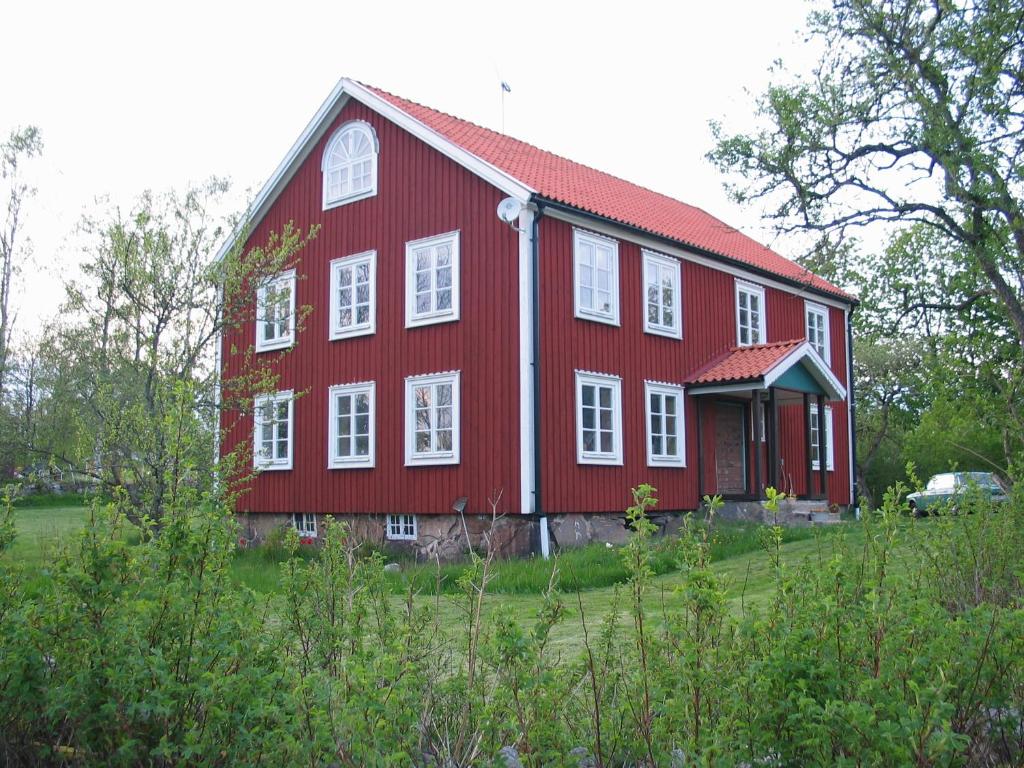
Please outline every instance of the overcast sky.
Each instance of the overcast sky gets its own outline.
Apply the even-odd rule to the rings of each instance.
[[[348,76],[500,131],[502,124],[500,79],[511,84],[503,112],[506,133],[699,206],[764,241],[769,237],[754,210],[736,208],[725,196],[720,176],[703,157],[712,145],[709,120],[723,120],[731,129],[749,126],[754,97],[768,83],[768,67],[779,58],[792,70],[807,69],[813,58],[799,35],[809,6],[800,0],[689,2],[533,2],[501,0],[462,3],[422,2],[243,3],[50,3],[42,1],[6,5],[0,63],[0,131],[5,137],[14,126],[36,124],[44,134],[45,156],[30,169],[39,191],[25,213],[37,260],[19,297],[23,333],[54,313],[62,296],[61,282],[81,260],[74,227],[102,195],[127,208],[140,191],[180,188],[214,175],[231,177],[239,194],[262,185],[340,77]]]

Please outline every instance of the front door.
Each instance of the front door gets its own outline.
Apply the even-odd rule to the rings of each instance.
[[[744,405],[736,403],[717,402],[715,413],[715,449],[717,494],[743,494],[747,493],[746,480],[745,430]]]

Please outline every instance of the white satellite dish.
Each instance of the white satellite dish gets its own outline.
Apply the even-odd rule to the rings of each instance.
[[[513,197],[508,197],[500,201],[497,207],[497,216],[506,223],[513,226],[518,223],[518,220],[522,207],[521,203]]]

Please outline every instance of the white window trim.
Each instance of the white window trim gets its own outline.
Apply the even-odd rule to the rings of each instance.
[[[827,471],[831,472],[834,471],[834,446],[835,442],[833,414],[831,406],[825,406],[826,438],[826,459]],[[820,472],[820,460],[816,461],[812,460],[812,469]],[[815,404],[810,404],[810,413],[817,415],[819,407]],[[821,427],[821,421],[819,418],[819,431]]]
[[[824,305],[805,300],[805,335],[809,345],[811,342],[809,331],[809,318],[811,314],[819,314],[823,319],[823,336],[824,354],[820,355],[827,365],[831,365],[831,345],[829,315],[828,308]],[[815,347],[811,344],[812,349]]]
[[[257,289],[256,308],[256,319],[255,352],[263,352],[277,350],[289,347],[294,344],[295,336],[296,294],[296,271],[292,269],[280,273],[268,279]],[[266,293],[270,289],[287,282],[289,289],[289,334],[271,341],[262,340],[262,325],[264,321],[264,306]]]
[[[328,469],[371,468],[375,466],[375,450],[376,414],[375,381],[349,384],[336,385],[329,388],[328,393],[329,400],[328,407],[329,420],[328,431]],[[338,426],[337,419],[337,396],[343,394],[354,396],[365,393],[369,398],[369,413],[368,456],[342,456],[337,453]]]
[[[377,288],[376,273],[377,254],[375,250],[359,253],[330,261],[330,309],[329,340],[336,340],[374,334],[376,329],[376,292]],[[339,303],[340,272],[343,268],[352,267],[354,276],[356,266],[364,262],[369,263],[369,321],[358,325],[355,321],[351,326],[341,326],[339,322],[340,302]],[[355,317],[355,287],[353,281],[353,320]]]
[[[657,382],[645,381],[644,395],[645,407],[645,422],[647,462],[649,466],[686,467],[686,446],[685,407],[684,386]],[[677,408],[676,415],[678,456],[654,455],[652,451],[651,415],[650,399],[652,393],[677,397]]]
[[[618,326],[620,325],[619,254],[619,241],[588,231],[574,228],[572,256],[573,262],[573,292],[574,314],[576,318]],[[610,293],[612,306],[610,312],[606,313],[582,307],[580,301],[580,293],[578,247],[581,241],[589,240],[593,243],[611,247],[612,252],[611,263]]]
[[[644,329],[646,333],[678,339],[682,339],[682,311],[681,264],[679,260],[654,251],[642,249],[641,297],[642,305],[642,316],[644,320]],[[674,300],[674,323],[672,327],[650,323],[648,313],[647,280],[647,270],[648,264],[654,264],[672,269]]]
[[[743,281],[735,279],[734,313],[736,325],[736,340],[737,346],[753,346],[755,342],[741,342],[740,307],[739,299],[741,292],[759,296],[759,318],[760,322],[759,329],[759,339],[755,344],[762,344],[767,343],[767,316],[765,298],[765,290],[763,286]]]
[[[576,429],[577,459],[579,464],[597,465],[623,465],[622,407],[621,378],[614,375],[577,370],[575,373]],[[611,386],[612,390],[613,420],[613,451],[609,453],[594,451],[584,451],[582,412],[582,389],[584,385]]]
[[[364,121],[357,120],[347,122],[338,128],[327,143],[321,161],[322,193],[322,210],[328,210],[371,197],[376,196],[378,187],[378,175],[379,143],[373,126]],[[354,129],[361,129],[367,132],[373,148],[372,179],[370,188],[356,193],[351,193],[335,199],[329,199],[326,168],[327,160],[335,143],[339,140],[344,133]]]
[[[405,281],[406,315],[405,328],[457,321],[460,319],[460,229],[446,233],[406,242],[406,270]],[[452,274],[451,297],[451,307],[447,310],[416,313],[415,266],[415,249],[427,246],[435,246],[445,242],[450,242],[452,253],[451,266]]]
[[[416,514],[387,514],[385,521],[385,536],[387,540],[396,541],[415,541],[418,537],[418,522]],[[392,528],[392,521],[396,518],[410,518],[412,522],[413,533],[411,535],[401,532],[404,527],[405,520],[398,520],[395,527],[400,531],[397,533],[393,533]]]
[[[296,529],[300,538],[318,538],[318,528],[315,514],[311,513],[291,513],[289,517],[292,527]],[[304,527],[310,523],[312,524],[312,531],[300,529],[296,522],[295,518],[301,514]]]
[[[460,443],[461,421],[460,392],[460,371],[445,372],[414,376],[405,378],[405,466],[454,465],[460,463]],[[452,451],[425,454],[415,454],[414,388],[426,384],[439,384],[442,383],[452,383]]]
[[[257,396],[254,401],[253,444],[253,467],[261,471],[291,470],[293,466],[294,446],[294,403],[293,390],[285,390],[270,394]],[[260,457],[261,439],[258,419],[262,409],[268,405],[275,405],[286,401],[288,405],[288,434],[287,438],[288,454],[286,459],[264,459]]]

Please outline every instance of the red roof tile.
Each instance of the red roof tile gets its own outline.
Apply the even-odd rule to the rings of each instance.
[[[695,376],[692,380],[691,384],[713,384],[746,382],[759,379],[765,376],[784,358],[804,343],[803,338],[785,341],[741,347],[734,347],[727,353]]]
[[[664,195],[548,152],[516,139],[369,86],[365,87],[453,143],[535,190],[542,197],[620,222],[663,237],[729,258],[846,299],[853,298],[842,290],[702,210]]]

